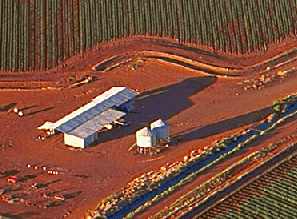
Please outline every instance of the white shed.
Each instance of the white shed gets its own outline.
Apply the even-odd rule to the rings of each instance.
[[[146,127],[145,127],[136,132],[136,140],[137,146],[141,147],[142,148],[150,148],[156,146],[156,137],[152,131],[151,131]]]
[[[67,145],[74,147],[84,148],[98,139],[98,135],[97,133],[93,133],[93,134],[88,136],[84,138],[66,133],[64,133],[64,144]]]
[[[126,113],[112,109],[107,109],[107,110],[94,117],[76,128],[71,131],[67,133],[64,133],[64,142],[65,144],[70,146],[83,148],[98,140],[98,131],[100,131],[105,127],[110,127],[113,122],[114,121],[126,115]]]
[[[155,122],[151,123],[150,127],[154,134],[156,135],[157,139],[164,139],[169,137],[169,127],[167,122],[163,121],[160,119],[156,120]]]

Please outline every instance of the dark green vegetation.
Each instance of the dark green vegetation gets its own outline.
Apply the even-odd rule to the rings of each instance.
[[[296,154],[295,154],[263,175],[237,192],[206,212],[198,218],[296,218],[297,212],[297,199],[296,195],[297,183],[297,169],[296,171],[297,159]]]
[[[49,0],[45,1],[35,0],[1,0],[0,5],[0,70],[42,70],[52,68],[77,53],[81,53],[94,45],[111,40],[137,35],[154,36],[176,38],[182,43],[204,44],[210,46],[216,51],[220,51],[236,53],[243,53],[265,49],[267,44],[271,42],[277,42],[284,37],[296,34],[297,25],[296,0],[263,0],[259,1],[249,0],[244,1],[232,0],[107,0]]]

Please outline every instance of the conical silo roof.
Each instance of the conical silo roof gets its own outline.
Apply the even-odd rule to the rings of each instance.
[[[169,137],[169,128],[168,123],[163,121],[160,119],[157,120],[150,125],[152,131],[156,136],[159,139],[164,139],[168,137]]]
[[[150,126],[152,130],[154,128],[168,126],[168,123],[160,119],[157,120],[152,123],[151,124]]]
[[[141,136],[151,136],[154,134],[146,127],[143,128],[136,132],[136,135]]]
[[[152,131],[151,131],[146,127],[136,132],[136,142],[139,147],[152,147],[156,145],[156,137]]]

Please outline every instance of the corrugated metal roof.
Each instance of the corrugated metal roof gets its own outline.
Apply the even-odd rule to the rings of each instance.
[[[81,138],[85,138],[93,134],[99,130],[104,127],[105,124],[107,124],[111,123],[116,120],[126,115],[126,113],[112,109],[107,109],[107,110],[94,117],[81,125],[70,132],[67,133]]]
[[[91,119],[102,112],[108,109],[113,107],[117,107],[126,102],[132,99],[136,96],[135,92],[131,91],[124,87],[113,87],[111,89],[96,97],[89,103],[72,112],[54,123],[53,124],[54,128],[59,131],[67,133]]]
[[[104,100],[109,100],[118,106],[127,101],[135,97],[136,95],[136,93],[127,89],[128,88],[122,87],[114,87],[100,95],[92,100],[100,102]]]

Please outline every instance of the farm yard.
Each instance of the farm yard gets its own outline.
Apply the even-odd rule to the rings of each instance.
[[[210,0],[202,0],[199,5],[195,0],[152,1],[144,0],[71,0],[63,1],[14,0],[0,2],[0,178],[0,217],[15,218],[113,218],[265,218],[274,218],[279,215],[284,218],[291,218],[296,212],[296,201],[292,193],[296,186],[296,82],[297,46],[296,33],[297,23],[296,1],[265,0],[260,2],[249,1],[219,0],[214,6]],[[131,124],[127,127],[115,126],[112,130],[100,133],[97,143],[83,149],[65,146],[62,133],[48,135],[36,128],[48,121],[56,121],[84,105],[112,87],[124,87],[137,92],[134,110],[123,118]],[[128,149],[136,143],[136,131],[147,126],[158,119],[166,121],[170,131],[170,145],[152,156],[134,153]]]
[[[100,200],[118,191],[134,179],[147,172],[159,170],[164,164],[179,161],[193,150],[203,149],[206,145],[210,145],[215,140],[234,135],[251,128],[255,121],[259,121],[271,113],[271,103],[295,90],[296,75],[294,74],[280,80],[273,80],[270,85],[260,90],[245,90],[235,84],[245,78],[218,78],[214,80],[212,77],[199,76],[186,68],[152,59],[146,59],[142,65],[133,70],[126,65],[120,66],[104,73],[92,72],[99,79],[82,86],[59,90],[13,90],[3,92],[1,98],[3,102],[3,110],[1,114],[2,124],[2,133],[1,170],[2,168],[1,188],[4,192],[3,197],[4,201],[0,202],[0,211],[3,215],[18,216],[22,218],[42,218],[46,215],[66,215],[70,218],[83,217],[84,212],[95,208]],[[82,151],[71,150],[63,145],[62,135],[56,135],[41,141],[36,141],[36,136],[40,134],[36,128],[43,123],[45,118],[54,121],[85,103],[87,98],[92,98],[112,86],[121,85],[125,81],[124,86],[140,90],[144,98],[136,100],[136,112],[144,108],[140,115],[145,115],[148,122],[154,116],[166,115],[152,103],[168,102],[179,94],[179,107],[167,114],[171,135],[179,139],[177,144],[156,157],[134,156],[126,150],[135,142],[135,135],[127,129],[128,134],[119,130],[115,130],[114,134],[105,136],[106,140],[94,147],[87,148]],[[200,175],[193,183],[201,183],[224,170],[215,168],[214,170]],[[12,106],[17,107],[24,110],[24,117],[19,117],[13,113],[6,113],[7,109]],[[226,159],[222,167],[226,168],[241,157],[236,156],[231,159]],[[54,175],[42,170],[44,166],[50,171],[55,171],[59,168],[68,171]],[[9,174],[17,176],[17,184],[7,183],[7,179]],[[185,189],[173,195],[177,197],[191,188],[193,184],[185,184]],[[136,124],[140,117],[135,114],[130,114],[132,124]],[[47,185],[36,189],[30,186],[36,184]],[[249,100],[251,104],[247,105],[238,100]],[[68,199],[63,199],[62,195],[73,195]],[[171,196],[168,196],[166,203],[170,204]],[[219,91],[227,92],[231,95],[226,96]],[[27,168],[28,164],[39,169]],[[288,63],[283,67],[291,66],[294,62]],[[41,197],[43,193],[47,194],[47,198]],[[41,110],[51,107],[47,112]],[[139,77],[143,77],[142,81],[137,81]],[[282,135],[286,135],[287,131],[282,131]],[[80,165],[72,165],[78,161]],[[190,85],[191,89],[184,89]],[[33,174],[36,178],[29,178]],[[18,181],[26,177],[25,181]],[[162,210],[162,206],[155,209]],[[148,208],[148,214],[152,208]],[[8,105],[13,102],[17,104]]]

